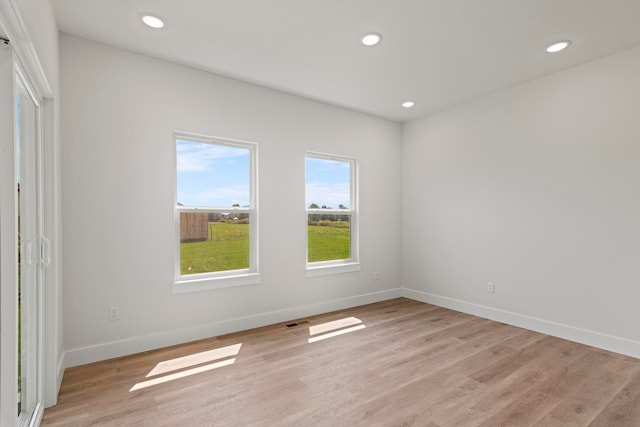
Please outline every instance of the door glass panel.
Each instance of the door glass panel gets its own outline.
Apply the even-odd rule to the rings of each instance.
[[[16,188],[18,223],[18,281],[17,285],[18,327],[18,367],[18,413],[20,418],[29,419],[34,412],[37,402],[38,360],[39,290],[40,263],[39,259],[37,179],[37,107],[27,92],[19,84],[16,96]]]

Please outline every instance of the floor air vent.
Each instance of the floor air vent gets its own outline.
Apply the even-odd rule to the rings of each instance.
[[[288,328],[295,327],[301,325],[310,323],[308,322],[310,321],[304,320],[302,321],[296,322],[288,324],[286,324],[287,329]]]

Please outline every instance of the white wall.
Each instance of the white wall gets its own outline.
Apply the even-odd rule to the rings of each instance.
[[[405,295],[548,332],[640,357],[640,135],[640,48],[635,49],[488,96],[406,124],[403,137],[403,280]],[[488,281],[495,282],[495,294],[486,293]]]
[[[400,295],[401,206],[401,125],[394,123],[62,34],[61,41],[65,283],[65,344],[69,366],[219,333]],[[171,293],[174,253],[174,225],[173,220],[174,130],[252,141],[259,143],[260,231],[260,261],[264,281],[261,285],[177,295]],[[360,239],[362,272],[305,279],[304,154],[308,150],[358,157],[360,166]],[[108,322],[108,305],[120,305],[120,321]],[[380,271],[380,280],[373,281],[372,272]]]

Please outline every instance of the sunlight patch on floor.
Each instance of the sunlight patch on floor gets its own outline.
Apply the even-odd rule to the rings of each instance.
[[[239,353],[242,343],[194,354],[161,362],[156,365],[146,376],[146,378],[163,374],[174,371],[180,371],[174,373],[145,381],[135,384],[129,391],[131,392],[197,374],[205,372],[226,366],[232,365],[236,360],[235,356]],[[203,365],[190,369],[186,369],[197,365]]]
[[[194,354],[161,362],[156,365],[145,377],[150,377],[166,373],[217,360],[237,355],[239,353],[242,343]]]
[[[359,330],[364,329],[365,327],[361,320],[355,317],[348,317],[350,318],[341,319],[312,326],[309,327],[309,334],[312,336],[308,339],[308,343],[311,343],[345,334]]]

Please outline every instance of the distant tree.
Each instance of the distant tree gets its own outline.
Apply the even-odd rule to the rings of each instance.
[[[348,208],[342,204],[339,204],[339,207],[337,208],[345,210]]]
[[[317,223],[320,219],[320,215],[316,214],[312,214],[308,215],[308,225],[316,225]],[[320,207],[315,203],[313,203],[309,205],[309,209],[317,209]]]
[[[210,212],[208,215],[208,221],[211,222],[217,222],[221,220],[222,219],[222,215],[219,213],[214,212]]]
[[[321,222],[322,221],[326,221],[331,219],[331,215],[326,214],[322,214],[320,217]],[[322,209],[331,209],[331,207],[327,207],[326,205],[322,205]]]

